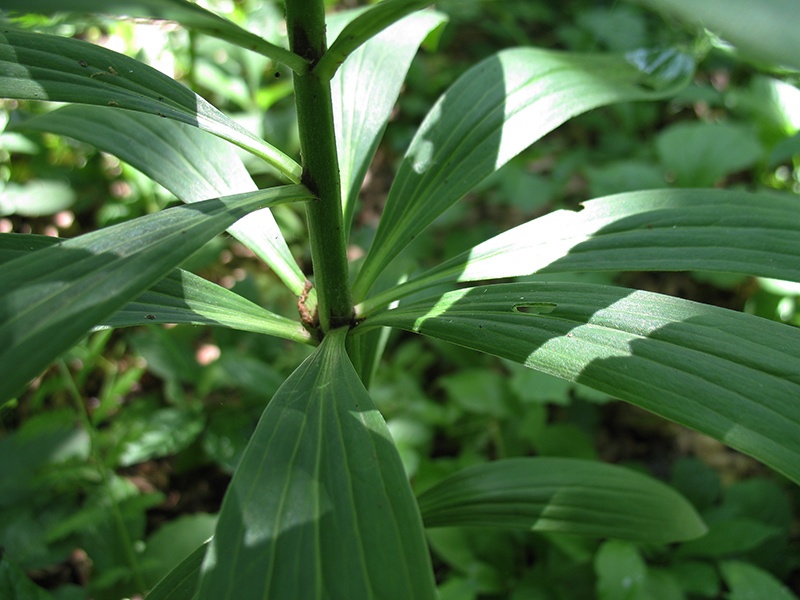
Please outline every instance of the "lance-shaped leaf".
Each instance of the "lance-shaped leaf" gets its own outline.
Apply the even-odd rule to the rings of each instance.
[[[0,31],[0,97],[33,100],[45,100],[116,107],[145,113],[186,123],[215,134],[262,158],[294,182],[299,182],[300,166],[288,156],[236,123],[186,87],[156,70],[136,60],[105,48],[74,39],[14,30]]]
[[[364,11],[349,23],[340,33],[314,68],[314,73],[325,79],[330,79],[336,71],[357,48],[390,26],[411,13],[433,4],[434,0],[384,0]]]
[[[157,583],[157,584],[147,595],[148,600],[193,600],[196,596],[196,591],[199,578],[201,565],[209,543],[205,542],[188,556]]]
[[[746,53],[760,60],[777,65],[782,65],[800,69],[800,41],[797,36],[796,25],[800,20],[800,3],[781,0],[760,0],[755,11],[751,0],[709,0],[699,3],[688,0],[630,0],[664,12],[700,27],[714,31]]]
[[[443,480],[419,496],[419,506],[426,527],[455,526],[481,526],[567,533],[641,541],[651,543],[667,543],[695,538],[706,533],[706,527],[689,501],[667,485],[637,472],[604,463],[562,458],[537,457],[533,458],[511,458],[469,467]]]
[[[113,315],[99,323],[98,327],[120,327],[138,325],[145,323],[170,323],[219,326],[281,337],[295,341],[311,343],[310,335],[299,322],[288,319],[258,306],[233,292],[184,270],[175,270]]]
[[[269,404],[241,460],[224,499],[217,528],[204,562],[198,600],[308,599],[345,598],[354,600],[388,598],[413,600],[435,598],[433,575],[419,512],[396,449],[384,421],[354,371],[344,348],[346,328],[329,332],[318,349],[286,381]]]
[[[277,46],[196,4],[182,0],[4,0],[2,8],[11,12],[49,14],[68,12],[75,13],[96,13],[108,15],[174,21],[187,28],[222,39],[238,46],[246,48],[284,64],[300,74],[305,73],[309,67],[306,60],[284,48]]]
[[[307,331],[298,323],[264,309],[233,292],[184,270],[176,269],[110,317],[98,323],[97,328],[133,326],[145,323],[171,323],[219,326],[277,336],[296,341],[311,343],[311,338]],[[0,234],[0,264],[28,255],[32,251],[52,246],[65,241],[58,238],[26,234],[12,234]]]
[[[636,52],[625,55],[586,55],[529,48],[519,48],[500,52],[467,71],[435,104],[413,139],[391,188],[376,236],[354,285],[354,298],[358,302],[363,299],[382,270],[408,243],[438,216],[482,180],[532,143],[573,116],[597,107],[617,102],[658,98],[670,94],[687,82],[692,70],[692,61],[687,56],[674,52]]]
[[[374,155],[413,58],[425,37],[445,20],[445,15],[431,11],[425,11],[407,17],[381,32],[353,53],[339,70],[331,82],[331,87],[343,201],[344,222],[348,230],[352,222],[356,201],[365,175]],[[329,25],[329,35],[336,35],[342,21],[335,18]],[[369,12],[386,3],[382,2],[374,7]]]
[[[95,106],[67,106],[32,118],[18,125],[20,129],[45,131],[74,138],[114,155],[138,169],[173,193],[184,203],[257,190],[256,186],[234,149],[228,144],[195,128],[176,121],[162,119],[145,114]],[[296,295],[302,293],[306,279],[292,255],[269,208],[249,214],[227,230],[268,264]]]
[[[652,190],[620,194],[586,202],[582,211],[559,210],[511,229],[435,267],[404,284],[368,299],[361,308],[362,315],[399,298],[437,284],[523,276],[541,273],[592,271],[701,270],[740,273],[800,282],[800,203],[795,196],[716,190],[677,190]]]
[[[163,277],[205,243],[247,213],[265,206],[285,202],[310,199],[311,195],[304,187],[291,185],[227,198],[214,199],[170,209],[75,238],[0,265],[0,373],[0,400],[11,397],[61,353],[79,340],[83,335]]]
[[[408,304],[369,317],[360,327],[391,326],[414,331],[508,359],[536,369],[595,388],[704,433],[758,459],[800,483],[800,341],[800,330],[746,314],[657,294],[607,286],[560,283],[527,283],[475,287]]]

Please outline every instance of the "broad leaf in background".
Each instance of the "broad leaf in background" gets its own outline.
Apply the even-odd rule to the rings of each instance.
[[[374,155],[411,63],[420,44],[430,32],[445,21],[445,15],[431,11],[411,15],[387,28],[350,55],[331,81],[331,89],[340,173],[345,227],[350,228],[359,192],[365,175]],[[333,18],[327,35],[335,37],[344,22],[343,17]]]
[[[148,600],[194,600],[200,574],[200,570],[209,542],[205,542],[187,557],[164,577],[147,595]]]
[[[435,0],[384,0],[364,11],[344,27],[341,33],[337,32],[335,40],[314,68],[314,72],[321,78],[330,79],[336,71],[357,48],[407,15],[433,4]]]
[[[572,117],[596,107],[618,102],[659,98],[673,93],[688,82],[694,65],[688,56],[671,51],[657,52],[638,51],[624,55],[587,55],[529,48],[518,48],[500,52],[467,71],[440,99],[429,113],[412,141],[392,186],[374,241],[354,285],[353,294],[356,302],[363,300],[379,274],[400,251],[438,216],[482,180],[542,136]]]
[[[176,269],[110,317],[97,324],[98,328],[131,326],[146,323],[177,323],[201,325],[213,325],[277,336],[296,341],[309,343],[311,339],[307,331],[298,323],[264,309],[233,292],[184,270]],[[0,234],[0,264],[26,255],[35,250],[48,247],[64,241],[58,238],[28,234]]]
[[[257,52],[289,67],[300,74],[306,73],[308,66],[307,61],[287,49],[277,46],[196,4],[182,0],[4,0],[2,9],[11,12],[49,14],[69,12],[76,13],[97,13],[110,15],[174,21],[187,28],[222,39],[238,46]]]
[[[318,349],[291,375],[270,402],[226,492],[217,529],[204,563],[199,592],[199,600],[309,599],[344,598],[355,600],[371,598],[418,599],[436,598],[433,574],[417,507],[397,451],[383,419],[355,373],[344,348],[346,328],[329,332]]]
[[[474,287],[415,302],[376,314],[353,331],[367,330],[372,326],[390,326],[420,333],[514,361],[562,378],[581,383],[697,430],[758,459],[797,482],[800,477],[800,331],[766,319],[663,295],[608,286],[562,283],[524,283]]]
[[[752,166],[763,157],[764,151],[755,132],[744,126],[727,123],[682,122],[674,124],[660,131],[655,141],[657,150],[661,163],[671,174],[674,179],[674,185],[684,187],[712,187],[724,176]]]
[[[671,190],[665,189],[626,193],[585,202],[581,211],[559,210],[509,230],[439,265],[401,285],[368,299],[361,307],[361,314],[365,316],[378,307],[431,286],[444,283],[474,281],[531,275],[535,273],[598,271],[698,270],[740,273],[800,282],[800,203],[796,196],[771,193],[754,194],[737,191],[713,190]]]
[[[633,540],[651,543],[668,543],[694,538],[704,534],[707,529],[692,505],[672,488],[642,474],[609,464],[574,459],[537,457],[504,459],[467,468],[441,481],[417,498],[425,527],[456,526],[482,526],[568,533]]]
[[[797,35],[796,25],[800,20],[800,3],[786,0],[760,0],[756,5],[750,0],[706,0],[699,2],[692,0],[630,0],[636,3],[660,10],[695,25],[715,32],[747,54],[759,60],[776,65],[781,65],[800,69],[800,40]]]
[[[742,561],[731,560],[721,562],[719,566],[722,576],[730,591],[729,600],[758,600],[762,599],[779,600],[797,600],[797,596],[794,594],[773,575],[767,571],[753,564]]]
[[[228,144],[194,127],[145,114],[95,106],[68,106],[29,119],[18,125],[20,129],[42,131],[68,136],[92,145],[127,162],[163,186],[184,202],[190,202],[257,190],[256,186],[233,148]],[[306,279],[292,255],[269,209],[265,209],[250,214],[236,222],[227,230],[269,265],[296,295],[302,293]]]
[[[33,100],[45,100],[117,107],[175,120],[206,130],[262,158],[294,182],[298,184],[301,168],[296,162],[279,150],[245,129],[181,84],[141,62],[99,46],[74,39],[5,29],[0,35],[0,97]]]
[[[48,592],[35,584],[28,578],[23,570],[15,564],[11,563],[0,552],[0,598],[12,600],[53,600],[53,596]]]
[[[0,371],[5,375],[0,381],[0,401],[11,397],[64,351],[77,342],[86,333],[164,276],[213,237],[223,231],[242,216],[265,206],[312,198],[303,186],[292,185],[176,207],[75,238],[0,265]]]

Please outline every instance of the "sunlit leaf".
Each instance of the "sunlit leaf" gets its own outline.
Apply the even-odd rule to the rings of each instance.
[[[49,14],[69,12],[74,13],[95,13],[118,16],[174,21],[192,30],[214,36],[241,47],[249,49],[282,63],[301,74],[307,72],[308,64],[304,59],[284,48],[277,46],[196,4],[182,0],[5,0],[2,8],[11,12]]]
[[[759,0],[756,11],[752,0],[706,0],[700,3],[689,0],[631,0],[637,3],[657,9],[703,28],[713,31],[746,53],[760,60],[776,65],[783,65],[800,69],[800,41],[796,33],[796,23],[800,22],[800,3],[783,0]]]
[[[94,106],[67,106],[24,121],[17,127],[28,130],[45,131],[71,137],[94,146],[119,158],[135,167],[166,188],[184,202],[192,202],[214,197],[254,191],[256,186],[233,148],[228,144],[195,128],[173,120],[166,120],[146,114]],[[250,214],[236,222],[227,230],[266,262],[296,295],[301,294],[306,279],[292,255],[269,209],[265,209]]]
[[[299,182],[300,166],[285,154],[242,127],[184,86],[156,70],[138,61],[105,48],[75,39],[5,29],[0,35],[0,97],[33,100],[45,100],[116,107],[176,120],[213,133],[264,159],[294,182]]]
[[[454,526],[481,526],[570,533],[660,543],[665,543],[690,539],[703,534],[706,530],[699,516],[689,502],[669,486],[636,472],[603,463],[573,459],[536,457],[504,459],[467,468],[441,481],[417,498],[425,527]]]
[[[396,102],[409,67],[419,46],[429,32],[445,21],[445,15],[431,11],[425,11],[410,16],[394,24],[370,40],[352,54],[336,74],[331,83],[331,87],[343,200],[345,226],[350,228],[358,195],[365,175]],[[336,35],[338,21],[334,19],[329,28],[329,35]],[[383,6],[383,2],[372,9]]]
[[[523,276],[541,273],[596,271],[700,270],[739,273],[800,281],[800,203],[795,196],[716,190],[665,190],[626,193],[585,202],[582,211],[559,210],[509,230],[435,267],[404,284],[367,300],[362,307],[363,314],[404,296],[437,284]]]
[[[360,46],[399,20],[413,12],[433,4],[434,0],[384,0],[364,11],[349,23],[339,34],[315,67],[314,72],[320,77],[330,79],[342,63]]]
[[[638,51],[624,55],[585,55],[530,48],[518,48],[500,52],[467,71],[440,99],[427,116],[410,145],[390,192],[372,247],[354,284],[354,299],[361,302],[384,267],[417,235],[437,217],[478,183],[532,143],[573,116],[597,107],[617,102],[658,98],[670,94],[687,82],[692,70],[692,61],[686,56],[669,50],[661,53]]]
[[[518,362],[530,367],[595,388],[711,436],[766,463],[796,481],[800,479],[800,330],[746,314],[657,294],[607,286],[563,283],[525,283],[474,287],[403,305],[368,318],[355,332],[379,326],[389,326],[414,331]]]
[[[45,248],[0,265],[0,371],[5,374],[0,380],[0,400],[11,397],[61,353],[75,343],[87,332],[159,280],[209,240],[246,214],[268,205],[311,198],[305,187],[292,185],[181,206],[126,222]]]
[[[433,575],[419,512],[396,449],[383,420],[354,371],[344,348],[345,328],[329,332],[319,348],[287,380],[269,404],[238,467],[223,502],[219,523],[204,564],[199,593],[199,600],[307,599],[344,598],[355,600],[371,598],[418,599],[435,598]]]

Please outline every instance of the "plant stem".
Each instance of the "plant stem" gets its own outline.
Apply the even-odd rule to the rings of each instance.
[[[302,182],[317,196],[317,200],[306,203],[310,242],[318,302],[320,324],[323,332],[351,324],[353,319],[353,305],[350,290],[343,221],[339,173],[329,81],[321,78],[310,70],[306,74],[293,74],[303,167]],[[290,45],[293,52],[309,61],[313,67],[326,51],[324,0],[286,0],[286,16]]]

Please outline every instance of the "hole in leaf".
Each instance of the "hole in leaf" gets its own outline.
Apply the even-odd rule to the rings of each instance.
[[[554,303],[541,302],[539,303],[524,303],[516,304],[512,307],[515,312],[526,314],[545,314],[553,312],[558,305]]]

